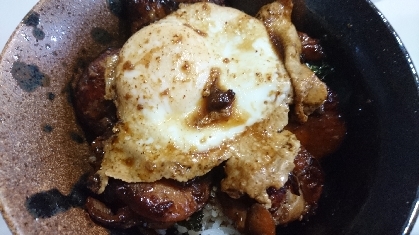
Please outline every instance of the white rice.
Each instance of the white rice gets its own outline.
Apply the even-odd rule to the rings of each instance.
[[[189,229],[178,224],[174,225],[180,234],[197,235],[241,235],[235,228],[232,221],[228,217],[223,214],[222,209],[215,195],[216,188],[214,187],[212,190],[210,199],[207,205],[203,209],[203,217],[201,222],[202,226],[201,231],[187,230]],[[158,230],[157,232],[162,235],[166,234],[166,230]]]

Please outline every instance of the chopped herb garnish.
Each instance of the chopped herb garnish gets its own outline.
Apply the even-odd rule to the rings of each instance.
[[[333,73],[334,69],[332,66],[325,61],[323,59],[321,62],[315,63],[306,63],[307,66],[316,74],[319,79],[323,81],[327,75]]]

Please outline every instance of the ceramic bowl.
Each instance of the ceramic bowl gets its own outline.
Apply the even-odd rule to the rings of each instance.
[[[296,2],[295,16],[298,29],[322,39],[330,61],[335,68],[336,74],[332,80],[328,80],[328,85],[338,92],[348,127],[348,134],[340,150],[322,161],[326,174],[325,189],[316,214],[308,222],[291,224],[285,228],[278,229],[278,234],[395,234],[408,233],[413,225],[408,222],[418,214],[414,207],[419,179],[419,144],[419,111],[418,78],[406,52],[395,33],[371,2],[363,0],[305,0]],[[12,36],[1,55],[0,70],[0,199],[3,215],[13,233],[24,234],[117,234],[93,223],[82,208],[85,195],[79,182],[89,169],[88,161],[89,151],[82,131],[76,121],[71,101],[71,84],[83,68],[101,51],[111,46],[121,46],[127,37],[124,21],[119,15],[119,0],[77,1],[44,0],[38,3],[28,14]],[[232,0],[232,5],[251,14],[255,13],[264,0]]]

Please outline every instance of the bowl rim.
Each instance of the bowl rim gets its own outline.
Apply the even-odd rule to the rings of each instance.
[[[378,9],[371,0],[364,0],[378,15],[381,19],[381,22],[384,23],[388,30],[394,37],[398,43],[399,49],[405,56],[405,61],[408,65],[410,67],[411,77],[415,82],[416,84],[417,93],[419,94],[419,77],[414,65],[409,54],[406,49],[402,41],[390,23],[385,17]],[[408,219],[405,223],[403,231],[402,230],[403,234],[409,234],[413,228],[417,219],[419,215],[419,185],[416,191],[416,196],[414,201],[412,204],[410,213]],[[0,55],[0,61],[2,61],[6,54],[13,39],[19,32],[23,26],[22,21],[16,28],[12,34],[9,38],[2,51]],[[2,199],[0,199],[0,209],[7,224],[13,233],[17,233],[17,229],[12,222],[13,218],[9,218]],[[40,0],[32,9],[31,11],[41,8],[45,3],[52,0]]]

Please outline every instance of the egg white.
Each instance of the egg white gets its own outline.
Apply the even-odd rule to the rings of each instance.
[[[290,80],[262,22],[235,9],[207,3],[183,5],[179,10],[163,19],[140,30],[129,39],[121,50],[114,83],[118,113],[120,120],[115,129],[115,135],[105,146],[105,153],[101,171],[106,175],[129,182],[154,181],[164,177],[184,181],[206,173],[214,167],[232,156],[238,149],[230,150],[233,142],[239,140],[241,135],[254,124],[275,116],[274,129],[279,132],[288,122],[286,113],[282,115],[272,114],[278,111],[287,112],[291,88]],[[235,99],[231,106],[232,112],[228,119],[205,126],[197,126],[195,121],[202,109],[203,90],[215,68],[219,73],[218,86],[224,89],[232,89],[235,93]]]

